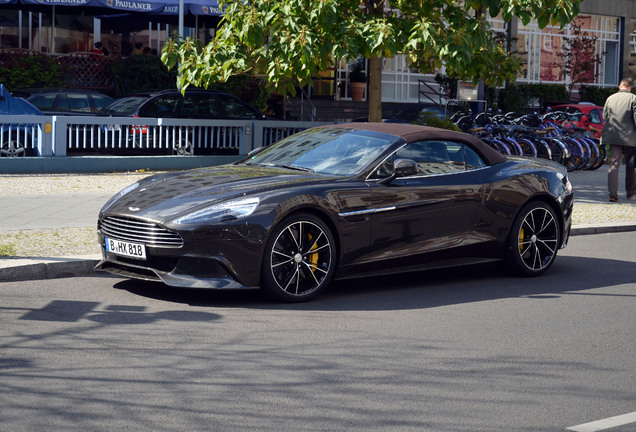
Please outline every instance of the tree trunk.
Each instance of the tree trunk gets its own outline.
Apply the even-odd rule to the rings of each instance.
[[[381,56],[371,57],[369,61],[369,77],[368,100],[368,109],[369,115],[368,120],[371,122],[382,122],[382,104],[381,81],[382,77],[381,70]]]

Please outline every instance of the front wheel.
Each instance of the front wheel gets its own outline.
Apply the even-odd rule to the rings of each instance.
[[[513,224],[509,237],[506,258],[506,269],[515,274],[527,276],[537,276],[543,274],[552,264],[556,257],[559,244],[560,232],[560,225],[552,208],[543,202],[533,202],[524,206]]]
[[[9,135],[5,135],[2,140],[2,143],[0,147],[0,157],[22,157],[26,155],[26,149],[24,143],[14,137],[10,137]]]
[[[261,277],[262,288],[271,296],[278,300],[289,302],[299,302],[308,300],[318,295],[329,283],[335,271],[336,253],[335,241],[330,229],[321,219],[309,214],[297,214],[285,219],[275,228],[266,245],[262,264]]]

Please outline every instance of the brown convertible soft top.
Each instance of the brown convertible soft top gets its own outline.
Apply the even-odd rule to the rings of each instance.
[[[431,127],[399,123],[374,123],[359,122],[354,123],[335,124],[330,126],[347,129],[366,130],[388,134],[401,137],[408,143],[417,141],[428,140],[451,140],[468,144],[480,154],[489,165],[492,165],[506,161],[506,157],[476,137],[466,133]]]

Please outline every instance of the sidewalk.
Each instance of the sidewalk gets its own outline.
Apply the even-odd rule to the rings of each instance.
[[[95,232],[98,213],[105,202],[118,191],[151,173],[118,173],[112,174],[0,175],[0,255],[6,255],[0,258],[0,281],[32,280],[59,277],[92,275],[94,265],[100,260],[100,251]],[[626,200],[622,194],[619,203],[609,203],[607,191],[607,165],[595,171],[577,171],[569,174],[575,193],[575,200],[572,235],[581,235],[636,230],[636,199]],[[620,185],[624,185],[624,170],[621,170]]]

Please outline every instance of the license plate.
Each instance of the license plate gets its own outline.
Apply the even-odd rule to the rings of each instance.
[[[146,252],[144,244],[130,242],[117,240],[105,237],[105,242],[106,250],[112,253],[133,258],[145,260],[146,258]]]

